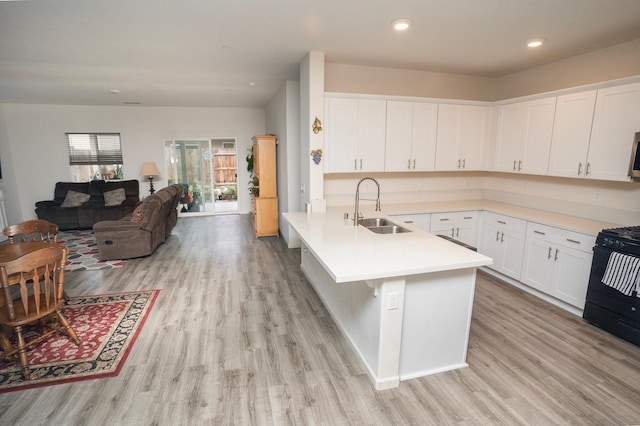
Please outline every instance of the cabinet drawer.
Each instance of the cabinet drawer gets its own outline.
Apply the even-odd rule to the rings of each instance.
[[[488,225],[494,226],[498,229],[502,231],[508,231],[521,234],[525,234],[527,227],[527,223],[525,220],[514,218],[510,216],[503,215],[485,211],[483,215],[483,224]]]
[[[595,243],[595,236],[588,235],[540,224],[533,222],[529,222],[527,228],[527,238],[536,238],[544,240],[554,244],[572,248],[586,252],[591,252]]]
[[[449,223],[455,223],[459,225],[465,223],[475,223],[477,220],[477,211],[464,211],[462,212],[455,212],[435,213],[431,214],[431,225],[436,226]]]

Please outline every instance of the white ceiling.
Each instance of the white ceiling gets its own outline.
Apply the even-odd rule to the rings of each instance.
[[[328,62],[443,72],[480,76],[497,77],[602,48],[640,38],[640,0],[40,0],[12,1],[0,0],[0,103],[42,103],[120,105],[124,102],[139,102],[143,105],[182,106],[264,107],[285,81],[298,79],[298,66],[308,51],[323,51]],[[413,19],[413,27],[406,33],[394,33],[389,23],[396,18]],[[536,51],[526,48],[525,41],[536,37],[547,37],[547,43]],[[109,89],[120,89],[120,94],[110,94]]]

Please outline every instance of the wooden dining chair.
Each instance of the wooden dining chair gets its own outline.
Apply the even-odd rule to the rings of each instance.
[[[40,241],[57,242],[58,230],[58,226],[47,221],[39,219],[30,220],[14,225],[8,226],[3,230],[3,234],[8,237],[9,243],[12,244],[18,242],[36,242]]]
[[[20,362],[24,379],[30,379],[30,372],[26,349],[56,333],[65,333],[77,346],[82,343],[60,310],[64,302],[64,267],[66,262],[67,248],[63,246],[56,246],[41,249],[0,265],[0,280],[4,302],[4,306],[0,307],[0,343],[3,350],[0,360],[17,355]],[[26,342],[23,327],[29,324],[40,324],[42,333]],[[17,345],[13,346],[9,339],[8,330],[13,330],[17,337]]]

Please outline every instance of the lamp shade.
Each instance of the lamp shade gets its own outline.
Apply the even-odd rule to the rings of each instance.
[[[143,176],[151,177],[154,176],[159,176],[160,174],[155,162],[144,162],[142,167],[141,174]]]

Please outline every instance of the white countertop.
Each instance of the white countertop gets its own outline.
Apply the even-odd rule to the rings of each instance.
[[[487,200],[454,200],[452,201],[441,201],[431,202],[382,204],[382,213],[387,215],[450,212],[473,210],[488,211],[567,230],[595,236],[603,229],[619,227],[624,225],[598,221],[531,208]],[[331,211],[340,212],[349,212],[349,217],[353,215],[354,205],[349,206],[334,206],[327,209]],[[375,213],[372,206],[369,204],[361,205],[361,209],[368,218]]]
[[[283,213],[284,217],[297,232],[307,248],[313,253],[334,280],[338,283],[365,280],[395,277],[490,265],[493,259],[467,249],[407,224],[401,224],[414,232],[395,234],[377,234],[361,226],[354,226],[351,220],[344,220],[342,212],[331,211],[324,213]],[[366,217],[387,217],[394,222],[392,217],[378,213]]]

